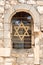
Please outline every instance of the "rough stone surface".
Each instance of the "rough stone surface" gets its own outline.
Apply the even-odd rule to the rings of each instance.
[[[5,65],[12,65],[12,63],[5,62]]]
[[[0,30],[0,38],[3,38],[3,30]]]
[[[0,30],[3,30],[3,23],[0,23]]]
[[[4,13],[4,7],[1,7],[0,5],[0,13]]]
[[[35,6],[36,2],[31,0],[29,0],[31,1],[28,0],[27,3],[28,4],[34,4]]]
[[[43,65],[43,0],[0,0],[0,65],[40,65],[38,64]],[[34,28],[33,31],[34,29],[34,34],[32,34],[34,37],[34,45],[36,46],[34,46],[30,49],[26,50],[28,49],[23,50],[25,49],[20,50],[22,49],[18,50],[19,49],[12,49],[11,34],[12,30],[11,32],[11,19],[9,18],[13,18],[12,17],[15,12],[19,12],[17,11],[25,11],[31,14],[31,15],[33,19],[34,24]],[[37,35],[38,33],[38,37]]]
[[[43,6],[38,6],[37,8],[39,13],[42,14],[43,14]]]
[[[4,60],[3,57],[0,57],[0,63],[3,63]]]
[[[10,31],[4,31],[4,38],[10,38]]]
[[[3,40],[4,39],[0,39],[0,48],[4,47]]]
[[[37,1],[37,5],[43,5],[43,0],[41,1]]]
[[[5,0],[0,0],[0,5],[3,6],[4,6],[5,2]]]
[[[41,27],[41,31],[43,31],[43,15],[41,15],[40,18],[40,22],[41,24],[40,23]]]
[[[6,31],[10,31],[11,25],[6,23],[4,25],[4,30]]]
[[[13,0],[9,3],[11,3],[11,5],[15,5],[18,4],[17,0],[13,1],[15,0]]]
[[[9,48],[0,48],[0,52],[1,50],[0,55],[2,57],[9,57],[10,55],[11,49]]]
[[[11,39],[6,39],[5,37],[4,42],[4,47],[11,48]],[[7,42],[6,43],[6,41],[7,41]]]

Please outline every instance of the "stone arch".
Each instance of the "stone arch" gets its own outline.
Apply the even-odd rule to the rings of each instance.
[[[34,32],[39,32],[40,30],[40,26],[39,15],[35,8],[31,5],[23,4],[18,4],[20,5],[15,5],[15,6],[10,8],[7,12],[6,14],[5,12],[5,17],[4,22],[11,22],[11,19],[14,14],[16,14],[16,12],[24,11],[28,13],[32,16],[34,23]],[[7,17],[6,18],[6,16],[7,16]]]
[[[5,17],[4,17],[4,24],[6,21],[7,23],[11,23],[11,19],[15,13],[16,14],[16,12],[24,11],[30,14],[32,16],[33,19],[33,22],[34,22],[34,32],[39,32],[40,31],[40,21],[39,21],[39,15],[36,9],[35,9],[35,7],[33,7],[32,5],[28,5],[28,4],[18,4],[18,5],[16,5],[10,8],[5,14]],[[35,51],[34,52],[35,59],[34,62],[35,64],[39,64],[39,52],[38,51],[39,51],[39,44],[37,44],[37,42],[35,42]],[[7,44],[9,48],[9,43]],[[8,35],[6,34],[6,35]],[[11,43],[10,44],[11,45]],[[37,41],[37,40],[36,40]],[[37,51],[37,52],[36,52]]]

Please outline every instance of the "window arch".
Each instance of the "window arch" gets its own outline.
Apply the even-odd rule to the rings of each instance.
[[[19,12],[18,12],[13,16],[11,22],[12,20],[12,45],[13,49],[27,49],[31,48],[32,44],[32,37],[33,29],[32,31],[33,27],[33,22],[32,18],[30,14],[23,11]]]

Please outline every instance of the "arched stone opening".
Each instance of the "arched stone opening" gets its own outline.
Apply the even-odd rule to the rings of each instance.
[[[33,40],[32,42],[33,38],[33,33],[34,33],[33,29],[34,27],[33,23],[34,25],[32,17],[29,13],[22,11],[20,12],[18,12],[13,16],[11,21],[12,25],[12,36],[11,34],[12,38],[12,45],[15,50],[15,48],[18,49],[16,48],[20,49],[18,48],[23,49],[21,48],[26,49],[32,48],[32,44],[34,44]]]
[[[35,32],[39,32],[40,30],[40,26],[39,15],[35,8],[33,6],[25,4],[21,4],[17,5],[13,7],[10,9],[8,9],[10,10],[6,12],[8,13],[5,13],[4,25],[6,23],[10,23],[10,24],[12,27],[11,20],[13,16],[14,15],[18,12],[24,11],[27,12],[33,17],[34,27],[33,31]],[[34,39],[35,43],[34,41],[35,45],[34,49],[32,49],[34,52],[34,62],[35,64],[39,64],[39,51],[38,53],[39,49],[39,45],[37,41],[37,39],[40,39],[36,37],[35,41]],[[7,43],[8,47],[13,48],[11,47],[13,46],[10,47],[11,44],[12,46],[11,42],[9,40],[10,44],[9,46],[9,42],[8,45]],[[20,55],[18,55],[14,54],[16,57]],[[29,52],[27,50],[26,50],[26,52]],[[24,49],[23,52],[25,53]],[[12,33],[12,31],[9,32]],[[4,39],[6,40],[5,37]],[[7,17],[6,18],[6,16],[7,16]],[[36,18],[36,16],[37,16],[37,17]],[[6,30],[5,29],[5,31],[6,31]],[[6,35],[7,35],[7,34],[6,33]],[[10,35],[11,35],[11,34],[10,33]],[[33,33],[33,35],[34,35],[34,34]],[[10,39],[11,41],[11,38]],[[11,51],[12,53],[12,50]],[[15,51],[16,51],[16,50],[15,49]],[[36,51],[37,51],[37,52],[36,53]],[[32,53],[33,53],[33,52],[32,51]],[[31,55],[30,54],[30,56],[31,56]],[[27,53],[26,53],[26,54],[27,54]]]
[[[34,35],[33,34],[34,34],[34,22],[33,22],[33,19],[32,16],[28,12],[25,12],[25,11],[16,12],[16,14],[15,15],[13,15],[12,19],[11,19],[11,24],[12,25],[11,28],[12,28],[12,33],[11,33],[12,35],[11,36],[12,36],[12,43],[11,46],[12,46],[12,52],[11,52],[12,57],[16,58],[17,57],[16,62],[17,62],[17,64],[21,64],[23,62],[18,60],[18,59],[22,60],[22,59],[25,59],[23,60],[24,63],[26,61],[26,64],[28,63],[28,64],[32,64],[33,63],[34,64],[33,59],[34,59],[34,51],[33,48],[35,47],[33,46],[34,45],[34,41],[33,40],[34,40]],[[31,60],[30,63],[29,63],[30,58],[31,58]],[[28,62],[27,62],[27,60],[25,60],[27,58],[28,59]],[[20,56],[22,56],[24,55],[24,58]],[[15,64],[15,62],[13,64]],[[32,31],[30,32],[30,31]],[[31,56],[31,55],[33,55]],[[30,56],[28,57],[28,56]],[[29,57],[31,57],[29,58]],[[30,36],[29,36],[30,35]],[[26,54],[26,55],[25,54]],[[18,61],[18,62],[17,61]]]

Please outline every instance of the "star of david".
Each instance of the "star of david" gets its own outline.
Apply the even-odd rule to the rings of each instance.
[[[22,41],[24,38],[24,36],[29,36],[28,30],[29,28],[29,26],[25,26],[21,21],[21,24],[18,26],[14,26],[14,28],[16,32],[15,31],[14,36],[19,36],[19,37]],[[19,33],[19,29],[22,29],[20,28],[24,29],[25,33],[24,31],[24,34],[20,35]]]

